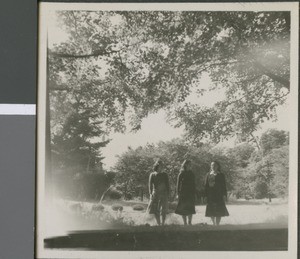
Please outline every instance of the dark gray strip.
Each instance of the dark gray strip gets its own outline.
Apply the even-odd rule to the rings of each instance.
[[[0,258],[15,258],[30,259],[34,258],[34,215],[35,209],[34,205],[35,201],[35,116],[14,116],[8,115],[4,116],[0,115],[0,203],[1,207],[0,220],[0,231],[1,235],[0,250]]]
[[[36,70],[37,36],[37,0],[7,0],[1,1],[0,16],[1,33],[0,48],[0,103],[9,103],[36,104]]]

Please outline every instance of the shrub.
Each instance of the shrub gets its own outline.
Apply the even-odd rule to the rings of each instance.
[[[170,203],[169,204],[169,212],[174,212],[176,210],[177,206],[177,202],[172,202]]]
[[[101,204],[96,204],[92,206],[92,210],[95,211],[104,211],[105,207]]]
[[[139,211],[143,211],[145,208],[146,207],[140,204],[136,204],[132,206],[133,210]]]
[[[246,199],[244,200],[249,200],[253,198],[249,195],[247,193],[244,198]]]
[[[70,209],[73,211],[78,211],[82,210],[82,205],[79,203],[74,203],[70,205]]]
[[[127,200],[132,200],[133,199],[133,195],[130,193],[128,193],[124,195],[124,198]]]
[[[108,194],[109,198],[113,200],[117,200],[121,198],[122,196],[122,192],[115,189],[111,189],[113,190],[110,190]]]
[[[83,173],[78,173],[74,175],[67,171],[59,171],[53,173],[53,184],[55,185],[57,194],[61,198],[68,198],[74,200],[100,199],[99,198],[107,188],[107,185],[105,181],[106,178],[103,172]]]
[[[228,202],[236,202],[238,199],[237,195],[236,195],[232,193],[227,197]]]
[[[112,205],[111,207],[113,211],[123,211],[123,206],[121,205]]]

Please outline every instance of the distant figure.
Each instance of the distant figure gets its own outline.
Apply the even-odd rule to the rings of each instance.
[[[149,191],[150,195],[149,212],[150,214],[154,214],[158,225],[165,224],[166,215],[168,210],[168,204],[169,188],[169,181],[168,176],[166,173],[162,172],[163,164],[159,159],[154,165],[154,172],[150,174],[149,179]],[[162,219],[161,221],[160,216],[161,214]]]
[[[220,165],[217,161],[211,162],[211,167],[210,171],[207,175],[205,185],[205,191],[207,199],[207,204],[205,216],[210,217],[214,225],[219,225],[222,217],[229,216],[225,203],[225,201],[227,198],[227,192],[225,178],[225,174],[221,173],[221,169]]]
[[[192,164],[190,160],[185,160],[182,165],[181,168],[179,175],[178,174],[177,186],[178,204],[175,213],[181,215],[183,219],[184,225],[187,225],[187,217],[188,219],[188,224],[191,225],[192,223],[192,215],[195,214],[195,197],[196,193],[195,186],[195,177],[191,169]]]

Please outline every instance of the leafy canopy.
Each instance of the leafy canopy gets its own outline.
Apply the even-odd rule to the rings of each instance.
[[[255,140],[253,134],[265,120],[276,120],[276,108],[285,102],[290,86],[289,80],[290,20],[288,12],[171,12],[153,11],[121,12],[59,11],[58,15],[61,26],[69,36],[68,40],[49,49],[49,64],[50,70],[49,89],[55,100],[52,105],[59,108],[53,113],[64,114],[76,96],[89,104],[91,108],[101,116],[106,130],[125,131],[126,114],[129,114],[131,130],[139,130],[142,119],[150,113],[163,109],[167,110],[170,122],[177,126],[185,125],[187,137],[195,141],[207,138],[217,142],[225,138],[236,136],[241,140]],[[200,95],[205,95],[207,91],[217,92],[224,90],[224,99],[211,107],[205,107],[200,103],[192,105],[186,102],[188,96],[195,91]],[[202,74],[208,73],[213,85],[200,85]],[[59,99],[64,102],[57,105]]]

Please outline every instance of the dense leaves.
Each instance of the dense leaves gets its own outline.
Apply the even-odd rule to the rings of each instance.
[[[221,170],[226,176],[227,186],[229,193],[239,198],[258,198],[287,197],[288,193],[289,158],[288,147],[288,143],[281,141],[281,135],[287,132],[278,131],[273,129],[266,132],[261,136],[261,141],[266,138],[273,138],[273,143],[277,143],[277,145],[273,145],[266,154],[247,143],[240,144],[232,148],[223,148],[205,145],[198,147],[191,146],[182,140],[177,139],[167,142],[161,142],[156,145],[148,145],[134,149],[130,148],[120,156],[114,169],[116,173],[116,181],[122,184],[124,192],[130,193],[134,196],[138,196],[138,191],[142,187],[147,194],[148,184],[148,178],[152,170],[153,163],[158,159],[162,160],[164,165],[164,171],[169,175],[171,190],[171,199],[175,198],[176,179],[180,170],[181,163],[187,158],[192,160],[193,170],[196,180],[196,185],[197,193],[202,194],[206,175],[209,171],[210,163],[215,160],[219,162],[221,166]]]
[[[285,145],[288,145],[289,141],[289,133],[282,130],[269,129],[268,131],[263,134],[262,135],[260,139],[260,144],[263,152],[266,154],[273,150],[281,147]]]
[[[163,170],[168,173],[171,191],[170,198],[175,200],[176,192],[176,183],[182,162],[186,159],[192,159],[192,169],[195,175],[196,183],[196,188],[199,195],[203,195],[204,181],[210,167],[210,162],[215,159],[219,161],[222,165],[222,170],[228,177],[228,183],[229,189],[232,189],[232,178],[233,169],[230,165],[232,161],[226,154],[217,151],[206,145],[197,148],[190,145],[179,139],[175,139],[168,142],[160,142],[156,145],[149,145],[135,149],[130,148],[120,156],[114,169],[117,173],[116,180],[123,184],[125,192],[131,192],[134,196],[138,188],[142,187],[147,194],[148,192],[148,179],[150,174],[153,170],[153,164],[158,158],[162,161],[164,166]]]
[[[107,137],[111,131],[125,132],[127,126],[134,131],[140,129],[143,118],[162,109],[167,112],[169,122],[176,127],[184,126],[185,130],[184,140],[175,140],[129,150],[120,157],[115,167],[115,179],[122,187],[125,195],[136,195],[140,190],[147,191],[148,177],[155,159],[160,158],[164,161],[165,169],[169,174],[173,197],[176,178],[182,161],[188,157],[192,159],[197,181],[197,190],[201,192],[205,175],[208,171],[210,161],[218,159],[227,178],[229,190],[242,197],[270,197],[287,195],[288,163],[288,137],[286,133],[274,130],[265,133],[259,140],[255,134],[265,120],[276,120],[277,108],[285,102],[289,95],[290,85],[289,79],[290,75],[290,20],[288,12],[186,12],[138,11],[134,12],[68,11],[58,11],[57,15],[60,28],[66,32],[68,39],[50,47],[48,51],[48,85],[50,100],[52,159],[53,167],[73,174],[94,171],[101,167],[101,150],[108,142]],[[239,145],[232,149],[220,149],[203,143],[216,143],[234,136],[238,142],[255,142],[257,150],[250,144]],[[201,101],[212,93],[221,97],[219,101],[205,106]],[[198,96],[198,101],[191,103],[190,96]],[[205,83],[204,75],[211,79]]]
[[[240,141],[251,140],[256,141],[253,134],[265,120],[276,120],[276,107],[284,103],[289,91],[289,57],[290,21],[288,12],[148,12],[144,11],[132,12],[110,12],[58,11],[60,26],[68,33],[69,39],[49,49],[50,71],[50,94],[63,101],[54,112],[60,114],[56,118],[63,114],[76,95],[88,101],[92,109],[98,112],[104,122],[105,130],[125,131],[125,114],[129,114],[130,129],[139,130],[142,119],[150,113],[163,109],[167,110],[171,121],[175,120],[175,124],[185,126],[188,138],[193,139],[209,138],[217,142],[225,138],[236,136]],[[203,95],[209,90],[218,93],[220,89],[224,90],[224,99],[211,107],[202,107],[200,103],[193,106],[186,102],[187,97],[195,91]],[[213,85],[199,85],[204,71],[212,79]],[[63,89],[68,93],[61,95]]]
[[[58,127],[52,138],[52,161],[54,170],[62,170],[67,171],[73,174],[87,172],[96,170],[98,168],[102,169],[101,160],[102,160],[101,153],[99,149],[105,146],[110,141],[94,141],[95,137],[100,137],[103,133],[101,129],[101,121],[99,121],[99,116],[87,108],[83,108],[81,103],[76,103],[71,107],[75,110],[70,110],[61,128]]]
[[[262,134],[260,141],[262,148],[261,150],[254,150],[247,162],[249,164],[245,167],[240,167],[236,168],[240,171],[236,180],[237,189],[236,189],[238,197],[242,196],[250,198],[262,198],[267,197],[271,200],[272,197],[288,197],[289,163],[289,145],[287,132],[271,129]]]

